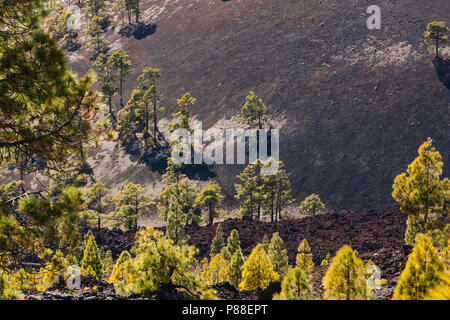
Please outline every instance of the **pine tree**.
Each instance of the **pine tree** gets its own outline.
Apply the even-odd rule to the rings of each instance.
[[[168,125],[171,132],[177,129],[185,129],[189,131],[193,131],[190,127],[189,121],[191,112],[190,110],[190,106],[195,103],[197,99],[191,96],[191,95],[188,91],[183,97],[177,100],[177,104],[179,108],[179,111],[171,115],[174,117],[173,122],[169,123]]]
[[[100,54],[104,53],[108,45],[108,41],[104,37],[104,32],[101,26],[103,19],[95,14],[90,20],[87,28],[86,33],[92,38],[89,40],[88,47],[93,49],[93,57],[96,59]]]
[[[353,250],[350,246],[345,245],[337,252],[330,265],[323,279],[322,283],[324,290],[324,299],[331,300],[367,300],[371,299],[372,295],[370,288],[367,287],[366,269],[362,260],[357,257],[357,252]]]
[[[222,250],[225,246],[222,229],[221,224],[218,224],[214,238],[212,240],[211,245],[211,249],[210,256],[213,257],[218,254],[221,253]]]
[[[446,300],[446,301],[450,300],[450,270],[447,269],[446,273],[441,274],[439,283],[434,286],[428,290],[427,296],[423,299],[428,300]]]
[[[185,229],[187,221],[187,213],[183,212],[182,208],[180,204],[174,196],[175,195],[171,195],[169,199],[169,208],[167,213],[166,234],[173,242],[177,245],[184,243],[188,240],[189,236],[186,233]]]
[[[70,72],[63,53],[58,47],[58,43],[41,29],[40,24],[45,11],[41,1],[3,1],[0,10],[0,30],[9,30],[1,33],[0,46],[0,113],[8,117],[0,117],[0,144],[1,154],[0,165],[24,163],[35,156],[49,168],[57,168],[63,163],[74,163],[82,158],[80,150],[83,142],[92,141],[96,135],[93,129],[93,120],[98,109],[96,92],[91,89],[92,80],[90,76],[79,79]],[[38,166],[30,166],[29,170],[38,170]]]
[[[103,261],[103,278],[108,280],[111,275],[114,267],[114,264],[111,250],[108,250]]]
[[[264,124],[269,123],[266,114],[266,107],[262,100],[257,97],[253,91],[250,91],[249,95],[246,97],[246,101],[242,109],[240,118],[238,120],[239,122],[243,122],[250,125],[257,124],[259,129],[262,129]]]
[[[132,260],[128,269],[129,282],[127,289],[137,294],[147,297],[159,292],[168,285],[176,289],[183,290],[187,299],[215,299],[213,290],[208,288],[207,282],[202,281],[200,274],[192,268],[199,263],[195,258],[197,251],[195,247],[185,244],[175,245],[174,242],[162,233],[151,228],[138,230],[132,252],[136,256]]]
[[[81,268],[81,272],[83,275],[96,277],[97,279],[101,279],[103,274],[103,267],[98,248],[94,237],[89,237],[83,256]]]
[[[97,228],[101,230],[101,216],[106,213],[106,209],[109,207],[110,202],[107,196],[109,191],[103,183],[96,183],[87,189],[85,193],[86,203],[88,209],[93,211],[97,216]]]
[[[282,238],[280,237],[278,232],[273,234],[269,247],[268,256],[272,264],[274,271],[279,274],[280,278],[284,277],[289,268],[288,258],[287,254],[287,250],[284,248],[284,244]]]
[[[278,161],[277,171],[263,176],[261,189],[262,207],[265,214],[270,214],[271,218],[271,221],[277,221],[282,218],[281,212],[284,205],[290,204],[293,200],[291,196],[291,185],[289,178],[282,161]],[[262,166],[263,170],[270,170],[274,168],[273,163],[276,159],[270,158],[264,162]]]
[[[235,251],[230,261],[227,265],[227,278],[230,284],[232,284],[234,287],[239,288],[239,284],[241,283],[242,279],[242,275],[244,260],[241,249],[239,247],[239,249]]]
[[[433,21],[428,24],[425,32],[424,33],[424,41],[430,48],[435,47],[435,54],[436,58],[439,58],[439,46],[448,42],[448,37],[446,35],[450,30],[446,25],[445,21]]]
[[[429,137],[428,140],[419,147],[419,155],[408,167],[407,172],[399,175],[394,179],[393,191],[392,195],[397,202],[399,202],[401,211],[408,214],[407,225],[405,240],[407,244],[414,244],[417,233],[425,233],[433,229],[442,227],[438,221],[444,210],[444,203],[450,199],[450,182],[448,178],[441,180],[440,177],[443,172],[443,164],[440,153],[432,146],[432,141]]]
[[[311,252],[311,250],[306,239],[303,239],[299,246],[297,251],[296,262],[296,266],[300,268],[304,273],[307,278],[307,279],[310,283],[312,280],[313,272],[314,268],[314,264]]]
[[[146,187],[142,187],[141,185],[130,182],[121,189],[112,199],[115,204],[115,209],[114,216],[110,219],[113,219],[130,230],[137,230],[138,218],[143,215],[149,212],[150,208],[154,203],[150,197],[144,194],[147,190]]]
[[[218,211],[215,207],[219,206],[224,196],[221,193],[221,188],[217,182],[210,182],[204,186],[200,192],[198,193],[194,202],[194,207],[195,207],[201,210],[203,209],[207,209],[207,222],[210,227],[213,223],[215,218],[219,215]]]
[[[239,285],[239,290],[248,290],[248,291],[257,289],[259,287],[264,289],[268,286],[271,281],[275,281],[279,279],[279,275],[273,271],[273,267],[263,248],[258,244],[253,250],[247,261],[244,263],[243,268],[242,276],[243,280]]]
[[[444,271],[446,267],[435,247],[434,247],[430,238],[424,235],[420,234],[417,237],[417,242],[408,258],[405,268],[398,280],[397,285],[394,291],[393,300],[421,300],[427,296],[431,288],[440,283],[440,273]]]
[[[228,264],[232,257],[235,252],[241,249],[240,246],[240,241],[238,231],[235,229],[233,229],[227,241],[227,246],[223,249],[221,253],[226,262],[227,262]]]
[[[213,257],[212,258],[209,267],[209,280],[211,284],[213,284],[222,283],[227,281],[227,272],[226,263],[221,254],[218,254]]]
[[[118,90],[120,98],[120,106],[122,107],[124,106],[123,101],[123,82],[130,74],[134,72],[134,70],[132,67],[132,63],[126,51],[121,48],[113,53],[109,57],[107,62],[112,68],[112,69],[116,71],[116,76],[119,81],[119,90]]]
[[[293,269],[289,269],[286,275],[283,279],[281,283],[281,291],[279,294],[275,294],[273,300],[310,300],[312,295],[312,288],[310,283],[302,269],[297,267]]]
[[[303,216],[311,216],[318,215],[323,213],[325,209],[325,206],[321,200],[319,195],[315,194],[312,194],[304,199],[301,203],[298,209],[298,214],[302,215]]]
[[[112,100],[113,96],[118,92],[118,88],[113,84],[118,80],[117,75],[113,73],[113,69],[110,63],[109,55],[102,53],[100,53],[93,64],[96,71],[97,79],[101,87],[101,90],[103,94],[104,100],[106,100],[109,109],[109,113],[114,123],[118,121],[114,114]]]
[[[85,0],[83,1],[86,5],[86,10],[85,10],[87,15],[92,16],[99,15],[100,11],[106,8],[106,1],[104,0]]]
[[[121,253],[117,261],[114,266],[110,276],[108,279],[108,282],[114,285],[116,289],[119,293],[125,293],[125,287],[129,281],[128,272],[128,268],[129,270],[128,264],[131,263],[131,254],[125,250],[121,252]]]
[[[254,163],[249,165],[244,169],[242,173],[237,176],[237,179],[241,181],[240,183],[236,183],[235,186],[236,193],[235,198],[244,200],[240,206],[239,215],[243,217],[253,220],[254,214],[261,206],[261,200],[262,200],[260,187],[258,184],[258,173],[262,164],[262,163],[258,158]]]

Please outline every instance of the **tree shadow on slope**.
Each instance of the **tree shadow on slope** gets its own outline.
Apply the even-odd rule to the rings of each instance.
[[[120,142],[124,148],[125,152],[130,155],[130,159],[133,161],[138,161],[145,164],[152,172],[157,172],[163,175],[166,171],[170,149],[168,144],[157,144],[150,148],[146,148],[142,140],[136,138],[124,140],[120,138]],[[217,176],[216,175],[212,166],[203,163],[201,164],[182,165],[181,172],[183,173],[190,179],[206,181]],[[193,160],[194,155],[192,157]]]
[[[124,36],[128,38],[132,36],[137,40],[140,40],[145,38],[150,35],[154,34],[156,32],[157,26],[156,24],[146,24],[142,22],[141,22],[137,24],[128,25],[124,27],[119,30],[119,35]]]
[[[433,61],[434,66],[439,79],[449,90],[450,88],[450,59],[444,59],[440,57],[436,57]]]

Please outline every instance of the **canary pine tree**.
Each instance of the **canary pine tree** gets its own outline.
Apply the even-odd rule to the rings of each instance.
[[[211,284],[213,284],[222,283],[227,281],[227,271],[226,267],[227,265],[221,254],[217,254],[213,257],[212,257],[210,262],[209,269],[209,280]]]
[[[202,210],[207,209],[207,216],[206,220],[210,226],[214,223],[214,218],[218,217],[219,213],[216,206],[219,206],[224,196],[221,193],[221,187],[217,182],[213,181],[204,186],[201,191],[197,195],[194,201],[194,207],[198,208],[198,209]]]
[[[121,189],[112,199],[115,204],[115,210],[113,218],[110,218],[117,221],[119,225],[122,225],[129,230],[137,230],[137,226],[138,218],[149,211],[150,206],[154,204],[151,198],[144,193],[148,190],[139,184],[135,184],[130,182]]]
[[[108,45],[108,41],[104,37],[104,32],[101,26],[103,19],[95,14],[90,20],[87,27],[86,32],[90,37],[89,43],[88,44],[88,48],[92,48],[93,52],[93,56],[95,60],[101,53],[104,53]]]
[[[100,256],[98,248],[94,237],[90,236],[88,240],[83,256],[81,264],[81,272],[83,275],[96,277],[97,279],[101,279],[103,275],[103,265]]]
[[[425,32],[424,33],[424,42],[431,48],[435,48],[435,55],[437,59],[439,56],[439,46],[448,42],[448,36],[446,35],[450,30],[446,25],[445,21],[433,21],[428,24]]]
[[[425,235],[419,234],[417,237],[417,242],[414,247],[412,252],[409,256],[405,268],[399,278],[394,292],[393,299],[396,300],[422,300],[429,294],[429,290],[440,283],[440,275],[449,267],[445,265],[438,251],[433,245],[431,239]]]
[[[356,250],[354,250],[349,246],[345,245],[337,252],[330,265],[322,281],[322,283],[324,290],[324,299],[329,300],[370,300],[372,296],[371,290],[367,285],[366,268],[362,260],[358,258]]]
[[[415,238],[418,233],[426,233],[431,230],[437,228],[442,229],[439,220],[444,211],[444,203],[450,199],[450,182],[448,178],[440,179],[443,172],[443,164],[440,153],[432,146],[433,140],[429,138],[419,148],[418,152],[419,154],[407,168],[406,173],[402,173],[395,178],[393,186],[393,191],[392,195],[396,201],[400,203],[400,210],[408,215],[405,239],[406,243],[412,245],[415,243]]]
[[[314,268],[314,264],[312,255],[311,250],[306,239],[303,239],[298,248],[296,258],[296,266],[300,268],[304,273],[308,281],[312,281],[313,272]]]
[[[312,295],[312,288],[310,283],[302,269],[298,267],[294,268],[290,268],[286,275],[283,279],[281,283],[281,291],[279,294],[275,294],[273,298],[275,300],[307,300],[311,299]]]
[[[242,273],[243,269],[244,259],[241,249],[239,247],[239,249],[235,251],[231,259],[227,265],[227,276],[228,282],[234,286],[234,287],[239,288],[239,285],[242,280]]]
[[[221,253],[223,257],[228,264],[230,260],[231,260],[231,258],[236,251],[241,249],[240,245],[240,241],[238,231],[235,229],[233,229],[227,241],[227,246],[223,248]]]
[[[284,246],[284,243],[278,232],[273,234],[270,245],[269,244],[268,256],[272,264],[274,271],[279,274],[280,278],[284,277],[289,268],[289,264],[288,260],[287,251]]]
[[[221,225],[222,224],[218,224],[214,238],[212,240],[211,245],[210,256],[213,257],[218,254],[221,253],[222,250],[225,246],[222,228]]]
[[[322,261],[320,265],[322,266],[323,265],[329,265],[331,262],[331,255],[329,251],[326,256]]]
[[[275,281],[279,279],[279,275],[273,270],[273,267],[270,261],[261,245],[262,244],[258,244],[253,250],[248,259],[243,266],[242,281],[239,285],[239,290],[254,290],[258,288],[266,288],[271,281]]]
[[[124,106],[123,101],[123,82],[130,74],[134,72],[134,70],[132,67],[132,63],[130,59],[129,61],[129,56],[125,50],[119,49],[111,54],[108,58],[107,62],[115,72],[116,79],[119,81],[119,85],[118,89],[120,100],[120,106],[122,107]]]
[[[298,214],[302,215],[303,216],[312,216],[324,213],[325,207],[318,194],[312,194],[304,199],[301,203],[298,209]]]
[[[114,285],[116,289],[119,293],[123,293],[127,290],[124,289],[128,282],[127,269],[128,271],[128,264],[131,260],[131,254],[126,250],[122,251],[111,272],[111,274],[108,279],[108,282]]]

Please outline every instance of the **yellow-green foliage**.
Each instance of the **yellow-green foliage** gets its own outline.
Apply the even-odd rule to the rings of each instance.
[[[427,295],[424,300],[450,300],[450,272],[448,269],[445,273],[440,276],[440,279],[439,284],[436,285],[429,290]]]
[[[446,25],[445,21],[433,21],[428,24],[425,32],[424,33],[424,42],[431,48],[435,49],[436,56],[440,55],[439,54],[439,45],[444,44],[448,42],[448,36],[445,34],[448,33],[450,29]]]
[[[321,201],[320,196],[316,194],[312,194],[304,199],[301,203],[298,209],[298,214],[305,216],[311,216],[321,214],[325,211],[325,206],[323,202]]]
[[[306,239],[303,239],[298,248],[298,250],[296,258],[296,266],[303,270],[308,281],[312,280],[313,271],[314,267],[314,263],[312,257],[311,250]]]
[[[325,258],[322,260],[321,265],[321,266],[324,265],[329,265],[331,262],[331,256],[330,252],[328,252]]]
[[[2,273],[0,273],[0,300],[22,300],[23,298],[22,294],[16,290],[13,290],[10,286],[6,276]]]
[[[243,264],[243,274],[242,272],[243,279],[239,286],[239,290],[253,290],[259,287],[262,288],[266,288],[271,281],[275,281],[279,279],[279,275],[273,271],[273,266],[266,254],[260,243],[253,250],[247,261]]]
[[[238,288],[239,284],[242,280],[242,273],[244,261],[244,257],[243,256],[240,247],[239,249],[235,251],[230,261],[227,266],[227,276],[229,283]]]
[[[159,292],[163,284],[171,284],[180,290],[185,293],[187,299],[211,299],[215,298],[214,291],[208,288],[206,282],[201,280],[201,273],[193,271],[198,263],[194,256],[197,252],[195,247],[184,244],[178,246],[169,238],[161,233],[149,227],[150,228],[142,229],[136,234],[136,241],[132,249],[132,253],[136,256],[127,265],[126,269],[128,281],[126,288],[126,292],[132,292],[146,296],[150,296],[155,293]]]
[[[103,274],[103,267],[98,248],[94,237],[90,236],[88,240],[83,256],[81,266],[81,272],[83,275],[97,277],[95,278],[101,279]]]
[[[268,256],[272,264],[274,271],[278,273],[280,277],[284,277],[284,276],[288,270],[289,265],[288,260],[287,251],[284,247],[283,241],[278,232],[273,234],[269,247]]]
[[[299,267],[293,268],[295,269],[290,268],[283,280],[281,284],[281,291],[279,294],[275,294],[273,298],[275,300],[307,300],[311,299],[312,292],[312,288],[310,283],[307,278],[306,274]]]
[[[109,249],[106,253],[105,258],[103,262],[103,273],[104,271],[103,277],[107,279],[111,276],[113,270],[114,264],[112,256],[112,253]]]
[[[211,284],[213,284],[222,283],[227,281],[227,276],[226,263],[221,254],[216,254],[211,260],[209,267],[209,280]]]
[[[408,258],[406,265],[397,283],[393,297],[394,300],[423,300],[429,293],[430,289],[440,283],[440,274],[445,271],[446,267],[436,248],[434,247],[430,238],[424,235],[420,234],[417,237],[417,242]]]
[[[127,274],[128,268],[128,264],[131,260],[131,254],[125,250],[121,252],[121,253],[114,267],[108,280],[108,282],[114,285],[116,289],[119,293],[125,293],[125,287],[129,281],[128,272]]]
[[[224,247],[225,246],[222,229],[221,224],[218,224],[214,238],[212,239],[211,246],[210,256],[212,257],[216,255],[217,254],[221,253],[221,251]]]
[[[352,249],[350,246],[345,245],[337,252],[330,265],[323,279],[324,299],[331,300],[366,300],[371,299],[371,290],[367,287],[366,268],[362,260],[357,257],[357,251]]]
[[[428,138],[429,139],[420,146],[418,151],[419,155],[408,167],[406,173],[402,173],[395,178],[393,186],[393,191],[392,195],[397,202],[399,202],[401,211],[408,214],[407,225],[407,230],[405,236],[406,243],[413,245],[417,234],[426,232],[439,227],[438,218],[442,215],[445,201],[450,199],[450,182],[448,178],[441,180],[440,178],[443,172],[443,164],[440,153],[432,146],[432,139]]]

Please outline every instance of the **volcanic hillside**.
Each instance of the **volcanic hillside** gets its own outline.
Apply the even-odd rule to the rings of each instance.
[[[210,127],[225,128],[233,125],[233,119],[238,115],[249,91],[253,89],[266,104],[274,126],[280,128],[280,155],[291,175],[295,199],[300,200],[315,191],[330,208],[360,210],[370,208],[389,209],[395,206],[391,196],[393,178],[406,168],[415,156],[418,146],[429,137],[433,137],[446,165],[443,173],[448,176],[450,164],[449,146],[450,142],[450,90],[439,79],[432,61],[434,56],[423,45],[423,33],[430,20],[443,20],[449,23],[450,2],[446,0],[420,1],[378,1],[382,14],[382,30],[368,30],[366,26],[368,0],[251,0],[210,1],[188,0],[141,0],[142,20],[148,25],[155,24],[154,33],[140,39],[118,35],[124,23],[118,13],[106,34],[112,51],[122,47],[129,53],[136,72],[126,80],[125,102],[129,97],[144,66],[161,67],[163,74],[160,85],[166,109],[162,125],[176,109],[176,99],[188,91],[198,99],[192,110],[197,119],[202,120],[204,129]],[[102,149],[93,153],[90,160],[96,177],[116,189],[130,181],[148,185],[156,194],[160,189],[160,176],[120,151],[118,144],[106,143]],[[233,183],[242,166],[226,166],[214,167],[218,180],[230,196],[234,193]],[[68,53],[69,61],[75,72],[84,73],[90,68],[89,51],[84,44],[79,51]],[[449,47],[442,49],[442,55],[450,58]]]

